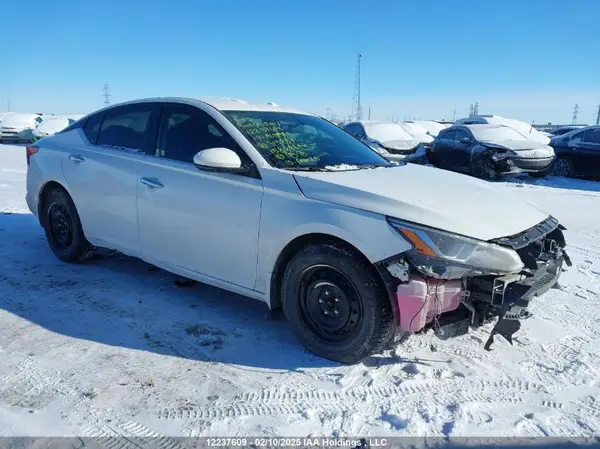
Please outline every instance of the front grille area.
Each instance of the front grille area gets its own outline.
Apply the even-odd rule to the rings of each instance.
[[[532,227],[518,234],[493,240],[492,242],[503,246],[507,246],[517,250],[523,248],[547,235],[558,227],[559,225],[558,221],[550,215],[547,219]]]
[[[552,162],[554,158],[550,158],[536,159],[532,159],[512,158],[511,160],[514,166],[521,169],[528,170],[539,170],[547,168]]]

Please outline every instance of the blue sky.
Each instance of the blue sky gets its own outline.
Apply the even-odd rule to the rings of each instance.
[[[8,99],[16,111],[89,112],[103,106],[102,87],[106,82],[110,86],[114,102],[149,96],[223,96],[263,102],[272,101],[324,114],[328,108],[339,116],[347,116],[351,107],[357,51],[362,53],[362,98],[365,115],[370,105],[373,118],[452,118],[455,105],[457,118],[468,114],[469,104],[478,101],[481,113],[495,113],[538,123],[550,121],[570,123],[574,104],[579,103],[579,123],[594,122],[600,98],[600,2],[596,0],[555,1],[519,0],[436,1],[238,0],[109,1],[93,2],[63,0],[42,2],[14,0],[3,4],[0,31],[3,52],[0,64],[0,110],[6,110]]]

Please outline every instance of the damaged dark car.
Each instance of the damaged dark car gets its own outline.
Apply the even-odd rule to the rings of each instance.
[[[503,175],[527,173],[535,177],[543,176],[550,171],[555,158],[554,150],[550,146],[529,139],[524,135],[513,129],[503,125],[481,124],[453,126],[439,133],[428,153],[428,157],[432,164],[440,168],[468,174],[482,179],[493,180]]]

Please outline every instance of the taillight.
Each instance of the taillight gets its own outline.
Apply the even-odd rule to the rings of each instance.
[[[26,146],[26,155],[27,165],[30,165],[30,157],[34,154],[38,152],[39,148],[36,146]]]

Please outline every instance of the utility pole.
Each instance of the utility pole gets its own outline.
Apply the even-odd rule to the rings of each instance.
[[[7,100],[8,113],[9,112],[11,112],[11,105],[10,100]]]
[[[596,125],[600,125],[600,106],[599,104],[598,109],[596,121]]]
[[[577,124],[578,112],[579,109],[578,104],[575,104],[573,112],[572,120],[572,124],[575,125]]]
[[[473,113],[474,116],[475,114],[475,116],[479,114],[479,107],[478,102],[475,102]]]
[[[457,121],[456,120],[456,103],[454,107],[453,118],[453,122]]]
[[[369,106],[368,113],[368,120],[371,120],[371,106]]]
[[[474,114],[474,105],[472,104],[470,104],[469,115],[469,117],[472,117]]]
[[[362,120],[361,92],[360,77],[361,61],[362,55],[359,53],[357,56],[356,70],[353,97],[353,101],[351,115],[355,120]]]
[[[110,103],[110,96],[111,98],[110,89],[108,85],[109,84],[105,84],[103,88],[103,96],[105,100],[104,103],[105,105],[109,105]]]

